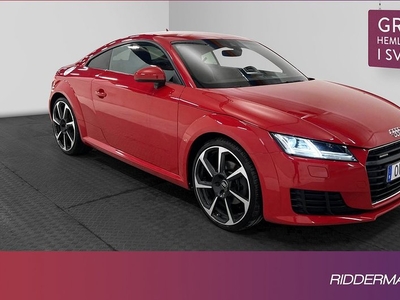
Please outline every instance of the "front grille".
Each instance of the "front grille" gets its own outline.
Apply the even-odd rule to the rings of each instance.
[[[362,212],[361,210],[351,208],[346,205],[340,193],[336,192],[330,192],[316,191],[295,189],[291,189],[290,191],[292,208],[294,212],[299,214],[316,215],[341,215],[358,214]]]
[[[400,142],[394,143],[370,150],[368,156],[366,165],[369,181],[370,186],[372,203],[376,203],[381,201],[399,192],[400,190],[400,179],[395,180],[389,183],[387,181],[387,172],[388,166],[396,162],[400,161]]]

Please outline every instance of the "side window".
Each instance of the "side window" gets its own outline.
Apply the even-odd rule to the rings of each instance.
[[[87,66],[91,68],[100,69],[106,70],[109,69],[110,60],[111,54],[111,50],[109,50],[97,56],[90,61]]]
[[[112,49],[110,65],[110,70],[123,73],[130,74],[134,74],[138,69],[142,68],[151,64],[151,58],[149,53],[143,48],[136,44],[126,44]]]
[[[159,67],[164,71],[166,78],[167,82],[173,82],[178,84],[182,84],[182,83],[177,75],[177,74],[170,61],[166,55],[161,49],[156,46],[152,44],[143,44],[142,48],[146,50],[150,55],[151,60],[151,64]]]
[[[173,82],[181,85],[182,83],[166,54],[158,47],[152,43],[144,42],[138,42],[129,44],[122,45],[109,50],[92,59],[88,64],[88,67],[113,71],[128,74],[133,74],[141,68],[151,65],[155,65],[161,68],[165,73],[167,82]]]
[[[168,70],[174,70],[172,65],[167,57],[163,51],[154,45],[150,44],[142,47],[150,54],[152,64],[158,66],[165,71]]]

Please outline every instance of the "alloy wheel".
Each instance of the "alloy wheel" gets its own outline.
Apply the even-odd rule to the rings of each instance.
[[[74,147],[76,139],[76,133],[75,122],[73,114],[69,106],[66,102],[62,101],[58,101],[54,106],[53,111],[52,118],[55,137],[58,144],[61,149],[66,152],[70,151]]]
[[[215,222],[225,226],[234,226],[244,219],[248,212],[251,198],[251,189],[248,174],[241,160],[231,151],[225,147],[216,145],[207,148],[201,152],[196,161],[194,172],[194,189],[201,206],[208,216]]]

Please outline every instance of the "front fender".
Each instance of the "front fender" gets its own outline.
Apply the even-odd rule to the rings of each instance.
[[[76,119],[81,137],[87,136],[87,132],[84,120],[82,109],[79,101],[73,89],[67,80],[60,80],[55,83],[54,87],[50,96],[50,100],[49,111],[51,116],[52,107],[54,103],[59,97],[63,97],[67,99],[70,104]]]
[[[189,188],[190,176],[191,172],[190,167],[195,154],[199,150],[194,147],[196,141],[200,140],[204,137],[209,135],[214,136],[224,136],[234,141],[242,147],[249,156],[256,168],[262,188],[263,194],[270,194],[274,191],[279,192],[279,187],[276,170],[269,151],[278,150],[276,144],[272,139],[268,132],[255,126],[229,116],[203,111],[197,108],[181,107],[179,113],[180,119],[178,131],[180,144],[178,145],[178,149],[180,174],[187,182]],[[195,120],[189,123],[188,116],[196,116]],[[272,189],[269,191],[264,190],[264,186],[268,186]]]

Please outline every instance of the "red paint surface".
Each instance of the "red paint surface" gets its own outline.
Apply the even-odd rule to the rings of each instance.
[[[229,137],[241,145],[251,158],[258,172],[262,190],[264,218],[269,221],[290,224],[317,225],[372,221],[382,214],[400,205],[400,195],[394,196],[380,204],[372,205],[365,166],[368,150],[398,140],[387,133],[388,129],[400,126],[400,109],[391,102],[361,90],[332,83],[315,80],[286,84],[224,89],[198,89],[170,43],[176,41],[207,38],[233,38],[229,36],[212,35],[201,33],[178,33],[166,32],[161,34],[146,34],[124,38],[101,47],[78,62],[73,72],[63,75],[68,66],[60,69],[56,76],[56,84],[52,94],[61,93],[70,101],[79,123],[79,128],[84,142],[125,162],[184,187],[189,187],[189,156],[193,143],[204,134],[215,133]],[[124,41],[136,39],[155,42],[168,53],[183,81],[184,85],[167,82],[162,88],[155,88],[153,83],[134,81],[133,76],[110,71],[93,70],[84,66],[89,59],[106,48],[118,45]],[[316,216],[298,215],[293,212],[290,200],[290,188],[340,192],[349,207],[368,210],[362,214],[354,216]],[[286,155],[268,132],[275,132],[346,145],[356,158],[357,162],[342,162],[295,157]],[[311,175],[309,169],[324,170],[324,176]],[[96,95],[99,91],[107,97]]]

